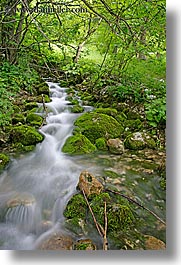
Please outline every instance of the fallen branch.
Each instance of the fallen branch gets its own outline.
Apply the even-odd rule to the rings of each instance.
[[[104,216],[105,224],[104,231],[103,246],[103,250],[108,250],[108,246],[107,235],[107,223],[108,225],[107,220],[107,214],[106,205],[106,201],[104,201]]]
[[[101,237],[103,237],[103,234],[101,232],[99,227],[100,227],[95,217],[91,207],[86,196],[83,188],[81,189],[84,197],[88,206],[90,211],[93,218],[93,220],[96,226],[98,232]]]
[[[41,125],[40,128],[40,130],[45,123],[46,125],[46,119],[48,115],[48,111],[46,106],[45,103],[44,97],[42,93],[41,97],[42,95],[42,100],[44,112],[45,112],[45,116]]]
[[[125,195],[120,193],[121,192],[114,191],[107,189],[106,190],[106,191],[111,192],[115,194],[117,194],[131,202],[142,208],[147,211],[160,221],[162,223],[165,225],[166,225],[165,221],[162,220],[159,216],[149,209],[136,201]]]

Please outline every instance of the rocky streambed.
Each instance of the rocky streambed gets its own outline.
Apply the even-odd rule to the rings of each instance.
[[[24,96],[24,103],[16,99],[15,105],[17,110],[12,119],[13,126],[9,126],[1,132],[1,148],[0,161],[2,173],[0,178],[1,184],[0,194],[1,204],[0,244],[2,249],[52,249],[56,250],[63,249],[93,250],[100,249],[165,249],[165,242],[165,164],[165,150],[159,146],[158,138],[148,132],[144,126],[143,116],[124,108],[124,104],[117,109],[109,108],[93,108],[86,105],[86,98],[75,90],[62,88],[56,83],[48,82],[50,90],[45,86],[40,86],[39,96],[34,97]],[[156,214],[160,219],[151,214],[148,210]]]

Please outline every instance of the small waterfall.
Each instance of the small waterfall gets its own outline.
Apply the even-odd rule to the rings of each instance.
[[[33,249],[36,241],[55,226],[61,228],[61,224],[64,219],[63,214],[64,208],[68,200],[75,191],[79,175],[80,175],[81,167],[75,163],[70,157],[62,153],[61,149],[67,138],[71,135],[73,128],[73,124],[75,120],[80,114],[75,114],[70,112],[70,102],[66,100],[67,93],[65,88],[61,88],[58,84],[54,83],[48,82],[51,94],[52,101],[46,104],[48,111],[48,116],[46,119],[47,124],[39,130],[44,134],[45,138],[43,142],[37,145],[35,150],[19,159],[13,161],[11,166],[1,178],[0,199],[3,203],[0,207],[4,213],[1,218],[4,222],[0,224],[0,228],[2,245],[0,249],[13,249],[13,242],[18,242],[15,249]],[[7,232],[8,228],[11,233]]]

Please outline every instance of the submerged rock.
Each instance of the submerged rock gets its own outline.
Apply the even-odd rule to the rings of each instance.
[[[107,142],[108,148],[109,146],[109,151],[114,154],[123,154],[124,150],[124,145],[122,141],[118,138],[114,139],[109,139]]]
[[[75,134],[77,135],[70,136],[66,141],[62,149],[62,152],[70,154],[73,154],[78,155],[91,153],[97,150],[96,149],[96,148],[85,136],[80,134]]]
[[[87,171],[84,171],[80,174],[78,186],[80,190],[84,190],[85,194],[88,196],[92,194],[99,194],[101,193],[103,189],[103,185],[91,174]]]
[[[136,133],[131,133],[131,134],[127,136],[124,142],[125,147],[132,150],[141,150],[145,148],[150,148],[154,149],[156,146],[155,140],[148,134],[143,132],[134,132]]]
[[[78,131],[88,138],[93,144],[94,144],[98,138],[102,138],[102,137],[106,139],[120,137],[120,136],[124,129],[123,128],[119,122],[111,116],[106,115],[106,114],[90,112],[91,113],[85,113],[78,118],[75,122],[75,126],[77,126],[76,131]]]

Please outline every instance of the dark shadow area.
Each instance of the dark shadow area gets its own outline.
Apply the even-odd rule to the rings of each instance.
[[[174,261],[177,257],[179,251],[177,244],[177,234],[178,225],[177,221],[178,213],[176,209],[178,202],[175,193],[178,183],[178,170],[177,166],[179,163],[177,154],[179,150],[177,149],[178,129],[178,114],[177,110],[179,105],[178,88],[178,84],[177,82],[179,73],[178,73],[176,61],[177,61],[178,43],[178,15],[168,11],[167,16],[167,249],[164,251],[110,251],[107,252],[103,251],[92,251],[88,252],[80,251],[10,251],[10,257],[12,261],[21,262],[32,261],[32,263],[36,261],[39,262],[54,262],[71,261],[74,263],[77,261],[82,261],[87,263],[91,263],[95,260],[103,263],[117,261],[121,262],[129,260],[130,261],[136,262],[136,260],[155,261],[157,262],[162,261]]]

